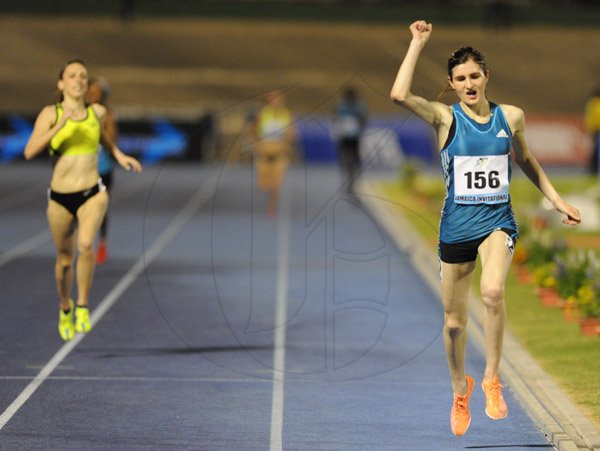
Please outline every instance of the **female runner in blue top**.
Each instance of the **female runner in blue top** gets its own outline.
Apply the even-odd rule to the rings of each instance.
[[[98,170],[101,180],[109,195],[109,204],[99,231],[99,239],[96,251],[96,264],[98,265],[106,262],[108,255],[108,234],[110,199],[113,187],[113,159],[101,145],[98,154]],[[89,85],[86,97],[87,103],[97,103],[104,106],[106,109],[105,117],[103,122],[104,132],[109,140],[116,143],[118,130],[116,118],[114,112],[108,103],[108,99],[110,92],[110,86],[107,80],[102,77],[94,77],[89,80]]]
[[[47,105],[37,116],[32,133],[24,150],[25,158],[30,160],[49,147],[53,168],[50,184],[47,217],[57,254],[55,266],[55,274],[60,305],[58,330],[64,340],[74,339],[75,331],[85,333],[91,329],[88,308],[88,300],[95,264],[94,241],[108,205],[108,195],[104,186],[99,179],[97,154],[100,141],[124,169],[139,172],[143,169],[137,160],[124,154],[105,134],[102,125],[106,115],[106,108],[98,103],[86,104],[85,97],[88,86],[88,70],[82,61],[76,60],[67,63],[60,73],[57,87],[61,94],[60,102],[55,105]],[[78,292],[76,307],[71,295],[75,267]],[[75,244],[78,252],[77,262],[75,266]]]
[[[469,399],[475,382],[465,371],[467,301],[477,256],[481,257],[482,269],[480,287],[485,310],[484,328],[486,348],[486,366],[482,382],[486,400],[486,414],[493,419],[505,418],[508,410],[502,395],[498,374],[505,319],[504,289],[506,276],[510,266],[518,229],[511,207],[508,187],[511,176],[511,148],[517,163],[526,175],[564,217],[563,223],[573,225],[580,223],[580,212],[561,198],[528,148],[525,139],[523,111],[515,106],[491,103],[485,96],[489,73],[483,55],[469,46],[456,50],[448,62],[448,88],[456,92],[459,102],[451,106],[417,96],[410,91],[417,60],[432,32],[432,25],[423,21],[417,21],[410,25],[412,40],[398,72],[390,94],[393,101],[411,111],[435,128],[446,190],[440,226],[439,254],[441,262],[442,298],[445,314],[443,337],[454,395],[450,418],[452,432],[456,435],[464,435],[470,424]]]

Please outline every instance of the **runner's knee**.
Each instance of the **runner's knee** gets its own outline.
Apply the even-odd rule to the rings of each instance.
[[[504,297],[504,286],[500,284],[482,284],[481,289],[481,295],[484,305],[489,308],[498,308],[502,304]]]
[[[57,252],[56,261],[57,266],[58,266],[64,270],[65,269],[73,265],[74,260],[74,256],[73,252],[72,252],[64,250]]]
[[[78,241],[78,251],[80,255],[84,254],[88,254],[93,252],[93,240],[92,240],[85,238],[80,238]]]
[[[447,314],[445,318],[445,327],[447,332],[450,337],[454,337],[460,335],[466,327],[467,323],[467,317],[464,315],[459,315]]]

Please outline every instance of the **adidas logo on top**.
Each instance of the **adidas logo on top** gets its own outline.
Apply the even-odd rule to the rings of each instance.
[[[510,138],[504,129],[502,129],[497,133],[496,137],[499,138]]]

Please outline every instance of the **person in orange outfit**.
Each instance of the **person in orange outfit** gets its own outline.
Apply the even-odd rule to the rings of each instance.
[[[108,137],[102,124],[106,116],[106,108],[98,103],[87,104],[85,98],[88,88],[88,69],[81,60],[71,60],[60,71],[57,86],[61,96],[58,103],[44,107],[36,118],[34,127],[24,150],[24,156],[28,161],[49,148],[52,164],[52,173],[48,195],[47,217],[56,250],[55,275],[59,300],[59,314],[58,331],[63,340],[73,340],[75,332],[86,333],[91,329],[88,303],[95,265],[94,241],[108,205],[108,195],[98,173],[98,149],[100,141],[121,167],[141,173],[142,167],[136,159],[125,154]],[[75,276],[78,290],[76,303],[70,296]]]
[[[454,90],[459,101],[450,106],[438,101],[430,101],[410,91],[418,59],[432,33],[432,25],[420,19],[410,25],[412,38],[391,90],[390,97],[397,104],[409,110],[435,128],[446,192],[440,225],[439,254],[441,266],[442,300],[445,313],[443,337],[454,396],[450,419],[452,433],[462,436],[468,429],[471,419],[469,401],[475,380],[465,372],[467,308],[468,294],[478,256],[482,267],[480,282],[481,297],[485,307],[484,325],[486,364],[482,384],[486,399],[486,415],[497,420],[507,417],[508,409],[502,395],[499,372],[505,321],[505,281],[511,262],[518,231],[511,205],[508,187],[511,177],[511,155],[526,175],[563,217],[563,223],[573,225],[580,223],[580,212],[561,198],[528,148],[525,138],[525,121],[523,111],[515,106],[490,102],[486,95],[489,73],[484,56],[472,47],[463,47],[454,52],[447,62],[448,77],[446,90]]]

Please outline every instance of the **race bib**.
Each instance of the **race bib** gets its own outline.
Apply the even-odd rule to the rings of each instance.
[[[509,191],[508,168],[509,163],[508,155],[494,155],[490,156],[454,156],[454,172],[455,192],[454,201],[458,204],[491,204],[504,203],[509,201]]]

